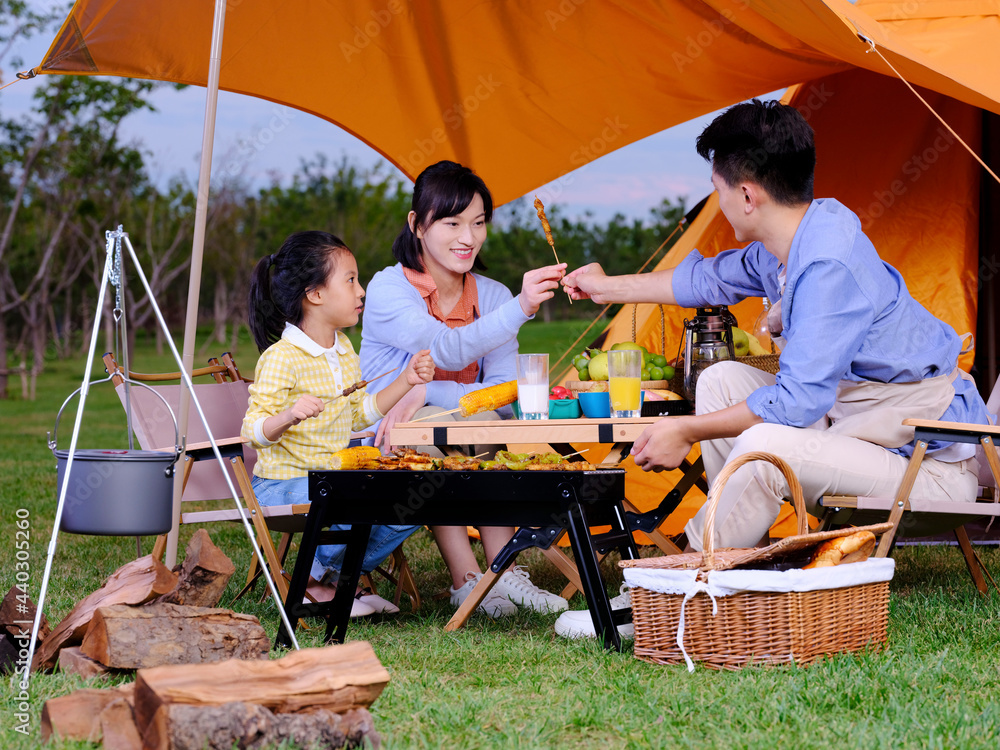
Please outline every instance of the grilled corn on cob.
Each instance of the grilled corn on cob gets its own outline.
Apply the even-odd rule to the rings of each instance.
[[[356,446],[337,451],[331,458],[330,468],[336,470],[349,470],[363,468],[363,464],[376,460],[381,456],[381,451],[377,448],[373,446]]]
[[[475,391],[460,398],[459,403],[461,416],[465,417],[485,411],[494,410],[514,402],[517,398],[517,381],[515,380]]]

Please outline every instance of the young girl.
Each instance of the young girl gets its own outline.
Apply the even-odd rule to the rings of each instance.
[[[465,393],[516,379],[517,332],[558,289],[566,264],[545,267],[525,272],[520,294],[514,298],[505,286],[472,271],[484,268],[479,256],[493,212],[492,196],[481,178],[468,168],[447,160],[429,167],[417,177],[407,221],[393,245],[393,255],[399,263],[376,274],[371,281],[362,334],[361,358],[363,374],[370,377],[405,363],[417,350],[429,349],[438,367],[433,382],[415,387],[387,414],[378,427],[376,442],[388,450],[388,430],[393,424],[455,408]],[[519,567],[505,573],[479,608],[494,617],[516,611],[515,603],[540,611],[558,611],[567,608],[567,601],[532,584],[525,570]],[[438,526],[431,529],[452,577],[451,603],[458,608],[482,575],[464,526]],[[509,527],[483,527],[480,531],[487,560],[491,561],[515,531]],[[370,382],[372,392],[389,386],[385,378]],[[472,419],[501,419],[497,412],[487,412]],[[475,455],[499,446],[473,446]],[[500,410],[510,416],[510,406]]]
[[[249,325],[260,355],[241,434],[259,451],[252,486],[261,505],[308,503],[307,471],[327,467],[330,455],[348,446],[351,431],[364,429],[381,419],[413,386],[431,381],[435,367],[428,351],[416,351],[377,395],[362,388],[344,398],[342,391],[361,379],[360,363],[347,336],[340,329],[357,324],[365,292],[359,281],[356,259],[340,239],[326,232],[308,231],[289,235],[278,252],[259,260],[251,279],[249,297]],[[336,588],[327,582],[344,557],[344,545],[323,545],[316,552],[307,593],[319,602],[332,599]],[[363,572],[371,572],[416,528],[412,526],[374,526],[364,560]],[[381,597],[370,595],[356,598],[351,616],[399,610]]]

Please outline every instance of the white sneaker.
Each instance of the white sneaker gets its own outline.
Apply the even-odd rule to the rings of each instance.
[[[516,604],[538,612],[560,612],[568,609],[568,602],[562,597],[541,589],[532,583],[526,569],[521,566],[514,566],[502,575],[493,590],[508,598]]]
[[[366,591],[360,592],[356,595],[355,601],[366,605],[372,609],[374,613],[389,614],[396,614],[400,612],[400,608],[392,602],[374,593]]]
[[[556,634],[566,638],[574,639],[585,638],[596,638],[596,631],[589,610],[564,611],[555,622],[555,630]],[[630,588],[624,584],[620,588],[620,594],[610,600],[611,609],[614,610],[631,607],[631,601]],[[622,639],[634,640],[634,628],[632,622],[616,626]]]
[[[374,614],[376,610],[366,603],[359,600],[356,597],[352,602],[352,608],[350,616],[353,619],[368,616]]]
[[[517,613],[517,606],[509,599],[497,593],[495,585],[476,609],[495,619],[504,615],[511,615]],[[451,604],[458,609],[482,577],[482,573],[469,571],[466,575],[465,583],[457,589],[449,588]]]
[[[306,595],[303,599],[303,604],[322,603],[332,601],[335,593],[333,587],[322,587],[322,590],[314,590],[311,594],[308,589]],[[375,608],[355,597],[352,601],[351,618],[356,618],[368,616],[375,613]]]
[[[620,594],[610,599],[611,610],[627,608],[631,608],[631,590],[629,586],[623,583],[620,588]]]
[[[589,610],[564,611],[557,619],[554,626],[556,634],[569,639],[596,638],[596,631]],[[619,634],[623,639],[630,640],[634,639],[634,628],[632,622],[617,626]]]

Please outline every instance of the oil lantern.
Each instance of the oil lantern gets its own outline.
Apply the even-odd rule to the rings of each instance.
[[[685,397],[694,404],[698,377],[705,368],[719,361],[735,359],[735,354],[732,329],[736,324],[736,320],[726,306],[696,308],[695,318],[684,320],[685,331],[684,348],[684,374],[683,387]]]

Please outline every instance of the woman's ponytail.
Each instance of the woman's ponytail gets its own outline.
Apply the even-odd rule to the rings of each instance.
[[[421,245],[414,232],[410,227],[408,222],[404,222],[404,226],[394,241],[392,247],[392,253],[395,259],[405,267],[420,272],[424,271],[424,267],[421,254]]]

